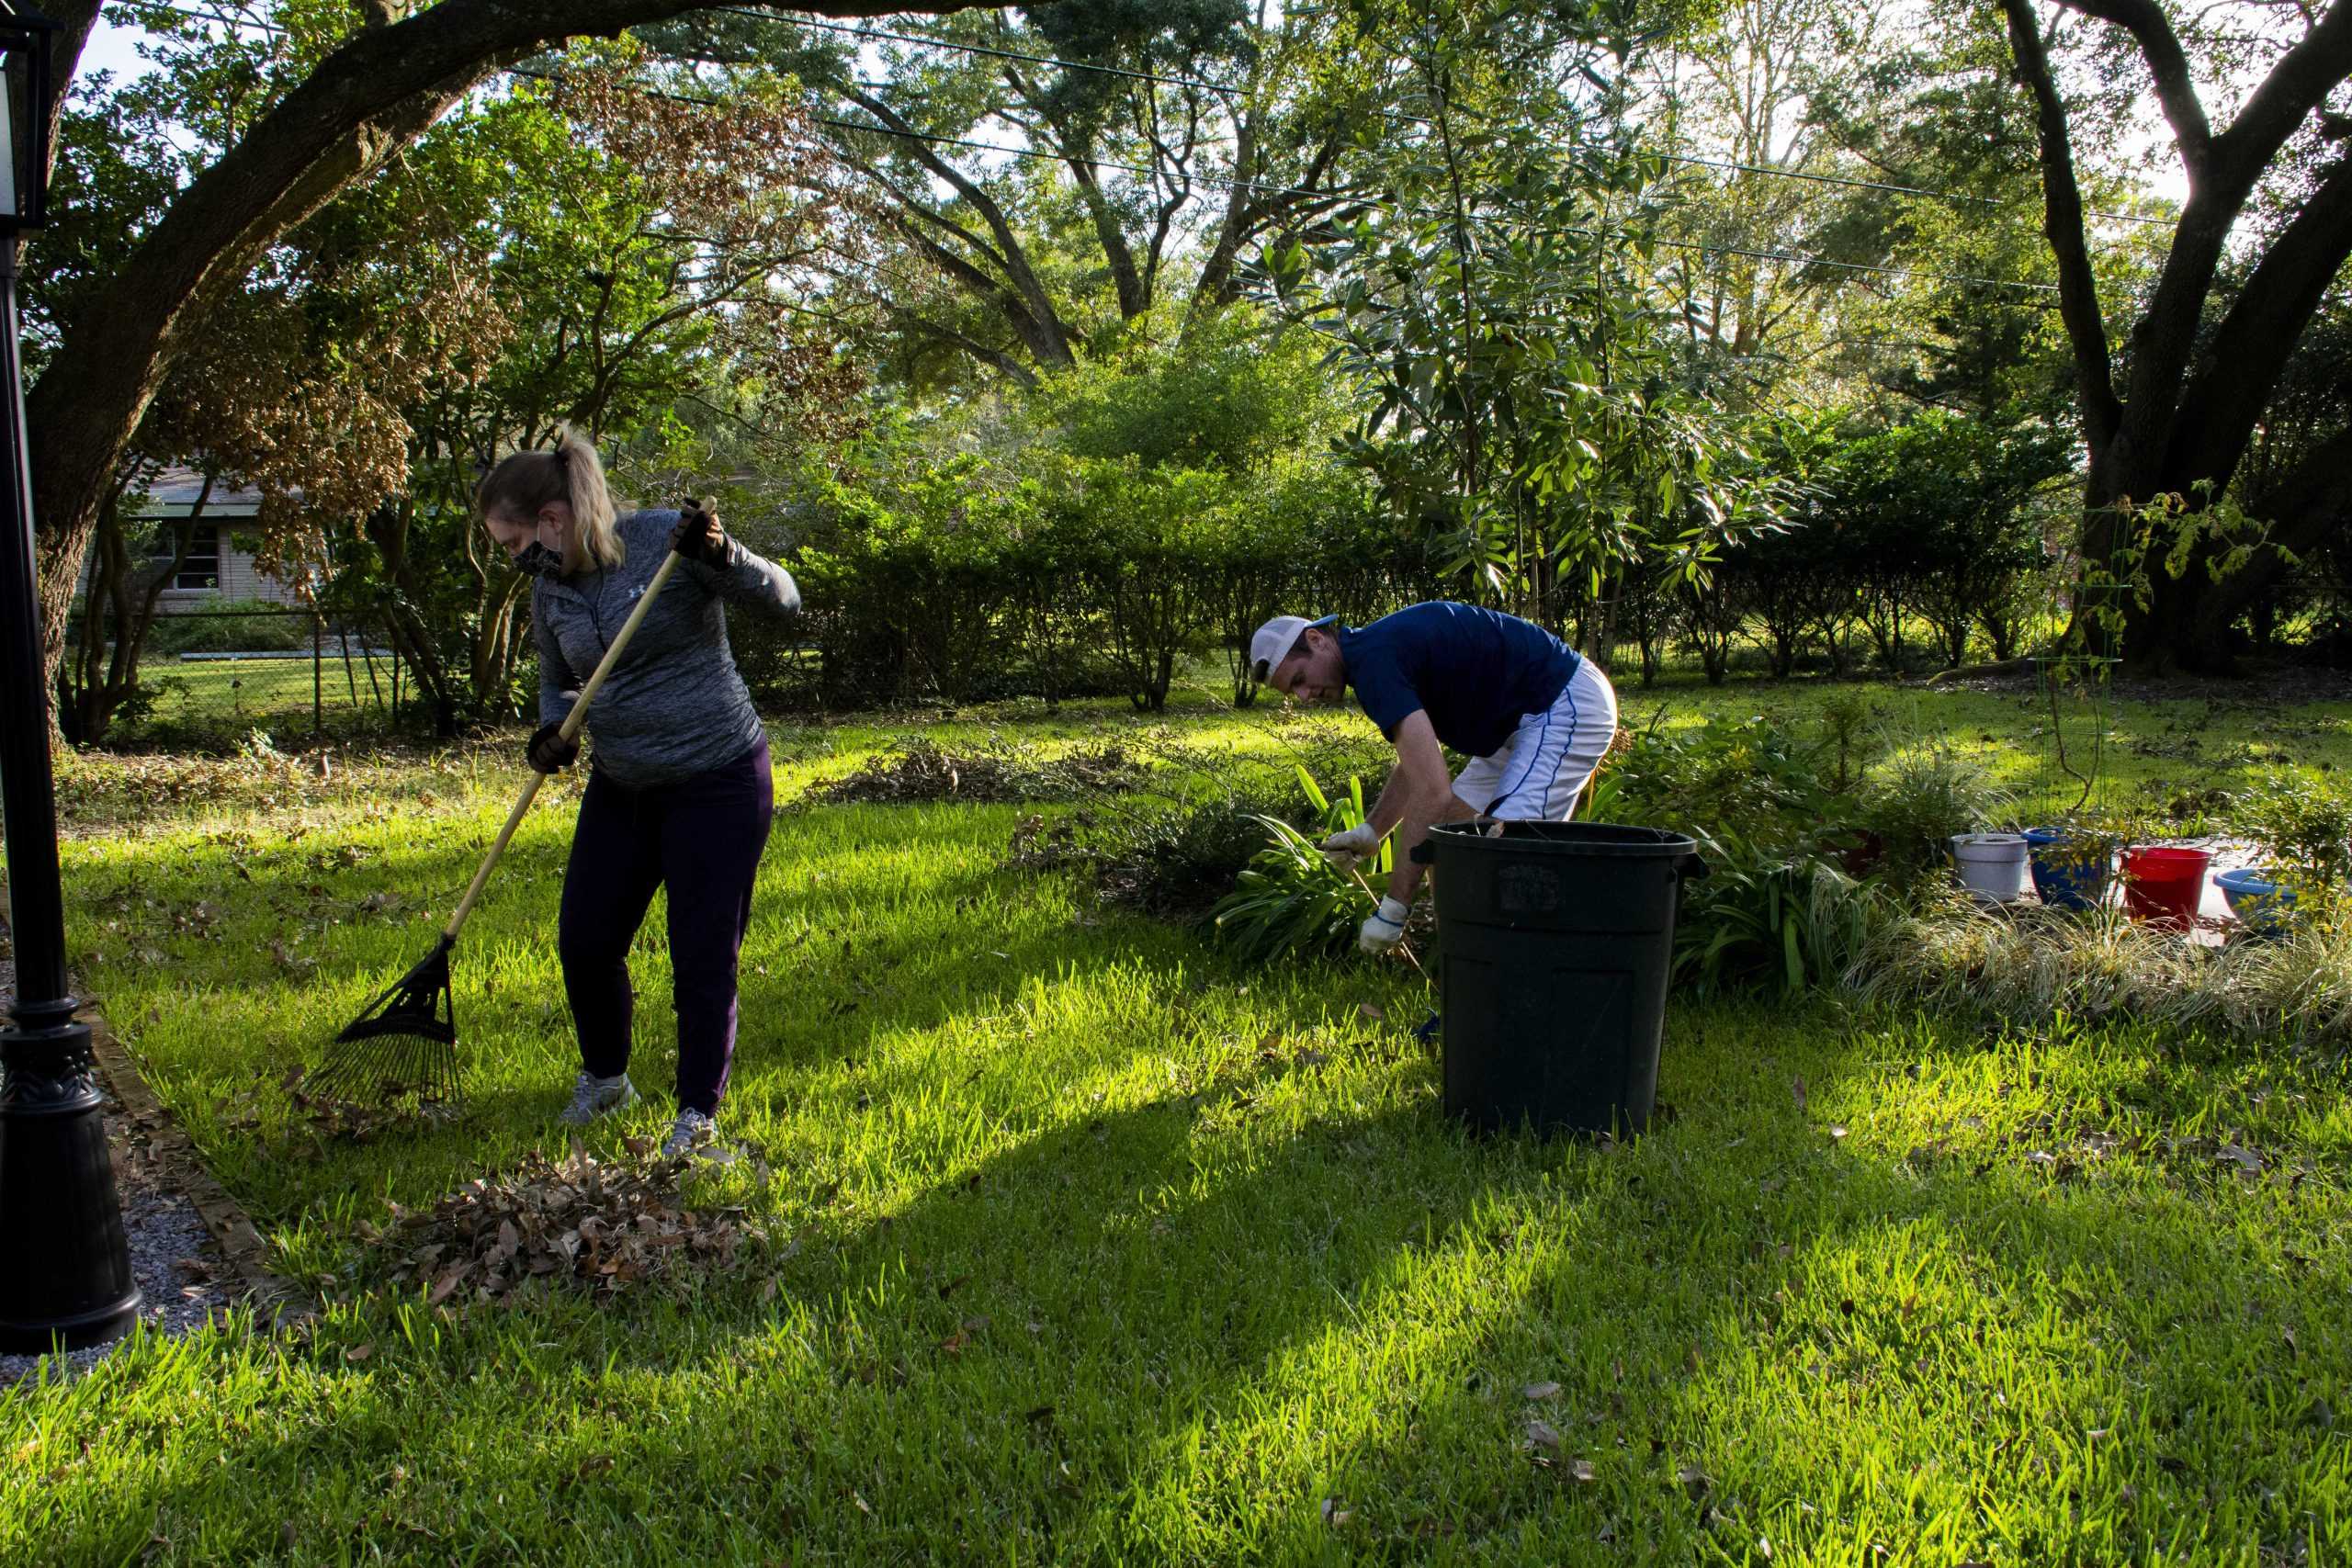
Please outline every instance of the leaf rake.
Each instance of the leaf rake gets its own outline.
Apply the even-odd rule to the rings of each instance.
[[[387,1106],[412,1104],[421,1109],[447,1106],[458,1100],[461,1086],[450,960],[458,935],[493,870],[548,775],[534,770],[433,951],[382,993],[330,1043],[311,1082],[318,1092],[335,1099]],[[580,692],[560,729],[560,739],[568,742],[576,737],[594,698],[681,558],[674,551],[667,556]]]

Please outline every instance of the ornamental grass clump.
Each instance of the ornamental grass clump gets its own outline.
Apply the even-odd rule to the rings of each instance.
[[[1986,828],[2004,818],[2012,802],[1982,762],[1938,740],[1898,748],[1863,776],[1858,826],[1876,835],[1883,847],[1885,875],[1900,885],[1918,882],[1947,864],[1951,837]]]
[[[2026,1028],[2044,1025],[2062,1016],[2088,1025],[2123,1019],[2338,1049],[2352,1042],[2352,920],[2341,904],[2318,910],[2297,930],[2278,938],[2207,947],[2110,909],[2077,914],[2023,908],[1995,914],[1977,909],[1954,897],[1935,900],[1883,925],[1844,976],[1844,989],[1864,1002],[1989,1017]]]

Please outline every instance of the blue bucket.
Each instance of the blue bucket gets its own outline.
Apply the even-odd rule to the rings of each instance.
[[[2099,908],[2106,899],[2112,874],[2112,855],[2086,855],[2079,849],[2068,850],[2069,841],[2084,837],[2075,830],[2052,827],[2029,829],[2024,835],[2028,844],[2031,876],[2039,898],[2047,907],[2084,911]]]
[[[2233,912],[2251,933],[2276,934],[2288,929],[2293,918],[2296,890],[2277,881],[2269,868],[2245,868],[2214,874],[2212,880],[2222,890]]]

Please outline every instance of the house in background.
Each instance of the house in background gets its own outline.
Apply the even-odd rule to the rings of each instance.
[[[304,606],[297,584],[259,571],[251,550],[240,547],[239,536],[251,536],[261,500],[259,492],[215,482],[208,496],[203,475],[192,468],[175,466],[151,479],[142,501],[126,510],[123,520],[126,536],[135,548],[146,547],[154,569],[169,566],[173,553],[173,526],[194,515],[187,554],[161,592],[155,610],[163,615],[215,608],[231,602]],[[83,584],[87,585],[89,562],[85,559]]]

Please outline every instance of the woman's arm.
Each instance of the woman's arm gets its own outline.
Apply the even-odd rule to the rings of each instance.
[[[581,681],[571,670],[543,613],[541,595],[535,591],[532,597],[532,619],[539,668],[539,716],[541,725],[560,724],[571,709]]]
[[[683,503],[672,536],[673,547],[684,558],[695,580],[708,592],[727,601],[746,604],[774,617],[790,615],[802,608],[797,585],[781,567],[749,549],[724,530],[715,513],[694,499]]]
[[[798,612],[803,605],[797,586],[786,569],[750,549],[731,536],[728,536],[724,561],[718,564],[692,563],[711,590],[728,602],[748,605],[766,615],[780,617]]]

